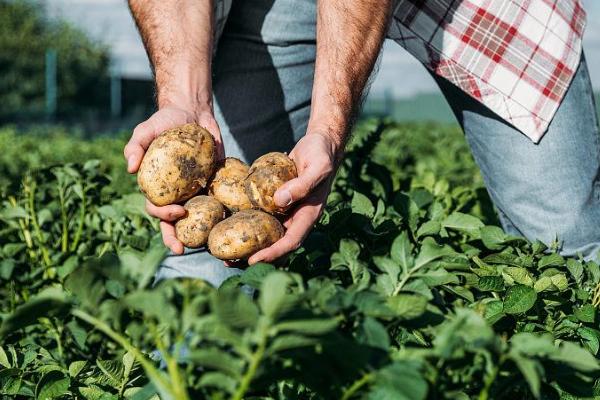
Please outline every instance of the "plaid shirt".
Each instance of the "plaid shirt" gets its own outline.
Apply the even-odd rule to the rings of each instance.
[[[581,45],[586,16],[579,0],[396,0],[394,15],[388,36],[398,42],[433,72],[449,80],[525,134],[535,142],[539,141],[547,129],[566,92],[579,64],[582,51]]]
[[[581,45],[586,16],[579,0],[394,0],[395,6],[393,19],[387,36],[398,42],[433,72],[449,80],[528,136],[535,142],[539,141],[547,129],[566,92],[579,64],[582,51]],[[215,4],[216,24],[216,40],[220,36],[232,5],[232,0],[216,0]]]

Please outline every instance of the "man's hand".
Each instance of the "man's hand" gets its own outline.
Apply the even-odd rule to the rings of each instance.
[[[188,123],[195,122],[209,130],[214,137],[217,145],[217,155],[220,160],[225,157],[219,128],[213,116],[212,101],[212,85],[211,68],[213,48],[213,1],[181,0],[127,0],[143,41],[152,66],[156,83],[158,111],[147,120],[136,127],[131,138],[124,151],[130,173],[137,172],[144,154],[150,144],[162,131]],[[176,238],[173,222],[185,214],[183,207],[179,205],[170,205],[163,207],[158,207],[147,201],[147,210],[150,215],[159,218],[164,243],[176,254],[182,254],[184,250],[182,243]]]
[[[225,157],[219,128],[210,110],[198,113],[175,107],[166,107],[160,109],[147,120],[139,124],[134,130],[131,138],[125,147],[124,154],[127,161],[127,168],[129,173],[137,173],[145,152],[153,140],[163,131],[183,124],[195,122],[204,127],[212,133],[215,139],[219,160]],[[184,246],[176,237],[175,233],[174,222],[185,215],[185,211],[183,207],[177,204],[160,207],[154,205],[146,199],[146,210],[152,216],[161,219],[160,227],[164,244],[175,254],[183,254]]]
[[[283,238],[271,246],[256,253],[248,261],[250,265],[259,262],[271,262],[298,248],[301,244],[321,215],[329,193],[335,170],[337,148],[328,135],[317,133],[311,133],[302,138],[294,148],[290,154],[298,169],[298,178],[291,180],[279,188],[274,197],[276,204],[281,207],[286,207],[296,203],[295,208],[283,223],[287,230]]]
[[[298,203],[284,224],[287,230],[283,238],[268,248],[258,252],[249,259],[250,264],[262,261],[270,262],[298,248],[321,214],[328,195],[337,163],[342,153],[346,139],[362,96],[363,90],[376,62],[386,31],[391,12],[392,0],[368,0],[340,2],[317,0],[317,49],[311,107],[311,113],[306,135],[291,152],[290,156],[296,163],[299,174],[298,178],[288,182],[277,191],[275,198],[277,205],[282,206]]]

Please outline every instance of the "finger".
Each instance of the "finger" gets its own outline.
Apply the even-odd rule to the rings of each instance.
[[[283,237],[271,246],[254,254],[247,262],[251,265],[260,262],[271,262],[299,248],[305,238],[311,230],[319,215],[319,207],[315,206],[302,206],[295,211],[288,229]]]
[[[160,219],[166,221],[174,221],[186,215],[186,211],[182,206],[174,204],[160,207],[153,204],[148,200],[146,200],[146,210],[148,214],[152,216]]]
[[[225,158],[224,146],[220,129],[212,113],[205,113],[199,116],[199,124],[205,128],[211,133],[214,138],[217,152],[217,160],[220,161]]]
[[[160,132],[158,132],[154,122],[154,115],[147,120],[137,125],[133,132],[132,136],[124,149],[124,155],[127,161],[127,169],[129,173],[135,173],[139,169],[144,153],[154,139]]]
[[[274,200],[277,206],[282,207],[287,207],[293,203],[306,197],[327,177],[331,174],[332,170],[331,163],[327,160],[320,161],[314,160],[309,164],[300,172],[298,177],[287,182],[278,189],[274,196]]]
[[[179,255],[183,254],[184,250],[184,246],[176,237],[175,231],[175,227],[171,224],[164,221],[160,221],[160,226],[162,237],[164,244],[175,254]]]

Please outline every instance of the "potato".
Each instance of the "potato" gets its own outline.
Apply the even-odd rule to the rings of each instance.
[[[285,213],[286,209],[280,208],[275,205],[273,197],[278,188],[288,181],[297,177],[297,171],[294,163],[285,153],[271,152],[260,157],[250,166],[249,175],[246,179],[245,184],[246,193],[254,207],[273,214],[278,213]]]
[[[216,157],[216,147],[212,135],[205,129],[195,124],[188,124],[168,130],[160,134],[150,145],[142,161],[138,174],[138,183],[145,196],[156,206],[163,206],[184,201],[195,195],[198,191],[206,186],[215,169]]]
[[[200,195],[192,198],[185,203],[184,208],[187,212],[186,216],[178,220],[175,225],[176,232],[176,236],[186,247],[193,248],[198,248],[204,246],[207,242],[210,231],[215,225],[224,219],[225,210],[222,204],[215,199],[209,196]]]
[[[282,237],[284,233],[284,229],[280,222],[273,216],[259,210],[242,210],[219,223],[213,228],[209,235],[208,244],[209,250],[213,256],[223,260],[231,260],[246,259],[253,254],[260,250],[270,246]]]
[[[243,162],[236,158],[228,157],[218,169],[209,186],[209,194],[218,200],[232,212],[237,212],[241,210],[252,208],[252,205],[245,191],[244,182],[249,173],[249,166]]]

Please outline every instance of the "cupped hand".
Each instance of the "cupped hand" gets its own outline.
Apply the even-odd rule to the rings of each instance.
[[[163,131],[182,125],[195,122],[207,129],[214,137],[217,148],[217,158],[220,160],[224,158],[224,151],[220,131],[212,112],[208,107],[206,111],[197,112],[175,106],[166,106],[157,111],[147,120],[136,126],[130,139],[124,149],[124,155],[127,161],[127,171],[132,174],[137,172],[146,151],[154,139]],[[161,220],[160,227],[164,244],[175,254],[182,254],[185,246],[176,238],[174,222],[186,214],[183,206],[175,204],[159,207],[146,200],[146,210],[152,216]]]
[[[279,188],[274,197],[275,203],[281,207],[293,207],[291,212],[284,222],[286,232],[282,238],[271,246],[256,253],[248,260],[249,265],[259,262],[272,262],[297,249],[302,243],[322,214],[331,186],[335,172],[336,166],[337,147],[327,135],[316,133],[309,133],[299,141],[289,155],[296,165],[298,172],[298,177],[287,182]]]

